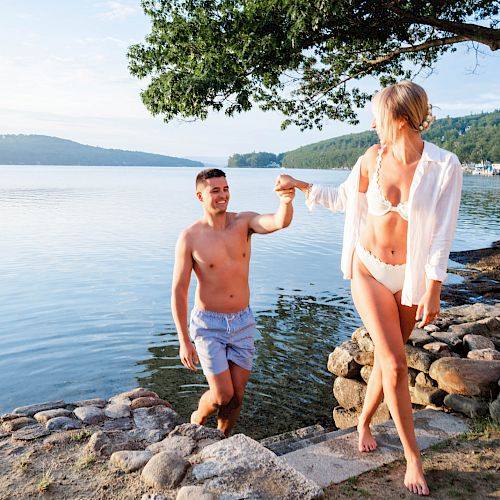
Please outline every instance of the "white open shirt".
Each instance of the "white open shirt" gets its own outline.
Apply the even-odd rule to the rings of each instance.
[[[408,221],[406,269],[401,301],[403,305],[410,306],[419,302],[426,290],[426,278],[444,282],[447,276],[447,263],[457,221],[461,195],[462,179],[462,168],[457,156],[424,140],[424,148],[411,184],[408,202],[409,217]],[[365,193],[359,193],[359,185],[361,162],[360,156],[345,182],[338,187],[313,185],[306,196],[306,205],[311,209],[319,203],[334,212],[345,212],[345,219],[341,267],[345,279],[351,279],[353,254],[362,227],[366,218],[367,206]]]

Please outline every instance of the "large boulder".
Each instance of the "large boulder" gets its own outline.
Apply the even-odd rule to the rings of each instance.
[[[169,436],[161,441],[150,445],[147,448],[147,450],[155,454],[164,451],[170,451],[175,452],[179,454],[184,457],[188,457],[193,451],[196,447],[196,441],[190,437],[186,436]]]
[[[433,338],[425,329],[415,328],[411,333],[408,342],[415,347],[422,347],[426,344],[433,342]]]
[[[365,327],[359,327],[352,335],[352,340],[357,343],[360,349],[364,351],[370,352],[374,352],[374,345],[369,333]]]
[[[147,408],[139,408],[133,411],[133,417],[135,424],[138,429],[155,430],[166,430],[170,432],[178,425],[182,423],[182,418],[171,408],[164,406],[155,406]]]
[[[82,421],[82,423],[89,425],[90,424],[97,424],[105,420],[106,416],[103,409],[96,406],[83,406],[75,408],[73,412],[78,419]]]
[[[486,324],[478,322],[469,322],[467,323],[458,324],[450,326],[449,331],[450,332],[460,337],[463,337],[469,334],[480,335],[490,332]]]
[[[421,348],[411,346],[407,344],[405,347],[407,364],[409,368],[412,368],[422,372],[428,373],[431,365],[437,358],[435,354],[431,352]]]
[[[119,451],[113,453],[110,458],[110,462],[111,464],[127,473],[136,471],[140,469],[146,465],[153,455],[151,451]]]
[[[52,401],[41,403],[25,406],[15,408],[12,413],[16,414],[20,414],[31,417],[38,413],[42,411],[55,409],[63,407],[67,404],[62,400],[55,400],[57,401]]]
[[[339,429],[343,429],[356,426],[358,422],[358,418],[360,414],[360,410],[352,409],[346,409],[339,406],[333,410],[333,419],[335,424]],[[388,408],[385,402],[382,402],[379,406],[372,418],[372,424],[374,425],[385,422],[391,418]]]
[[[116,451],[131,450],[142,450],[143,446],[138,442],[132,439],[125,433],[121,431],[98,431],[93,434],[84,448],[84,454],[93,454],[103,456],[109,456]]]
[[[72,412],[64,408],[57,408],[59,409],[48,410],[42,411],[35,414],[34,417],[38,422],[42,424],[46,424],[48,420],[57,417],[69,417]]]
[[[147,485],[157,489],[173,489],[182,481],[189,467],[189,463],[181,455],[174,452],[163,451],[153,456],[147,463],[141,473],[141,478]]]
[[[494,397],[498,392],[498,381],[500,378],[500,361],[482,361],[469,359],[449,358],[443,358],[434,362],[431,367],[429,373],[432,378],[437,381],[440,388],[451,394],[461,394],[467,396]]]
[[[445,397],[447,393],[441,389],[434,387],[430,387],[422,386],[417,384],[414,386],[409,388],[411,400],[413,404],[426,406],[430,405],[438,407],[442,406]]]
[[[329,371],[339,377],[354,378],[360,373],[360,366],[354,359],[356,355],[360,353],[360,349],[356,343],[352,341],[347,341],[336,347],[329,357],[327,367]]]
[[[362,408],[366,392],[367,385],[357,380],[338,377],[334,380],[333,389],[333,393],[336,400],[338,401],[339,405],[346,409],[355,409],[359,410]]]
[[[469,351],[467,354],[467,358],[471,359],[480,360],[491,361],[496,360],[500,360],[500,352],[495,349],[490,349],[481,349]]]
[[[444,405],[455,411],[463,414],[471,418],[481,417],[487,415],[489,411],[488,404],[484,401],[456,394],[449,394],[444,399]]]
[[[464,345],[468,351],[487,349],[495,350],[495,346],[493,342],[487,338],[481,335],[468,334],[463,337],[463,341]]]

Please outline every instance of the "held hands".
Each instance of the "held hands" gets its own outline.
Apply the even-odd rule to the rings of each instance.
[[[291,176],[286,174],[282,174],[277,177],[274,190],[277,191],[293,189],[296,187],[296,180]]]
[[[197,370],[196,366],[199,362],[196,350],[193,344],[189,341],[186,342],[181,340],[180,345],[179,354],[182,364],[187,368],[193,371]]]
[[[432,285],[428,287],[424,295],[418,305],[415,318],[417,321],[421,319],[417,326],[421,328],[434,320],[438,317],[440,310],[440,290],[441,284],[440,282],[432,281]]]

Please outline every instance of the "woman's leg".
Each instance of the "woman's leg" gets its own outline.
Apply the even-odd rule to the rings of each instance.
[[[421,495],[428,495],[429,491],[423,473],[420,453],[417,446],[414,429],[412,410],[408,386],[408,377],[405,352],[400,323],[399,310],[396,300],[391,292],[372,277],[356,257],[353,266],[352,292],[355,305],[362,319],[372,338],[379,359],[384,397],[396,426],[400,439],[402,443],[407,464],[407,469],[404,483],[411,492]]]
[[[370,425],[372,418],[383,399],[382,376],[379,360],[375,351],[375,359],[373,368],[368,383],[362,411],[358,420],[358,426],[359,440],[358,449],[362,452],[367,452],[375,450],[377,446],[376,441],[372,435],[370,429]],[[401,304],[401,290],[394,295],[399,310],[400,326],[404,345],[406,343],[414,327],[415,323],[416,305],[411,307],[405,306]]]

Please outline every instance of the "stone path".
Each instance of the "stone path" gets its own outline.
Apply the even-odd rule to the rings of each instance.
[[[403,458],[403,451],[393,421],[389,421],[374,427],[374,434],[378,442],[378,449],[371,454],[357,452],[357,433],[355,427],[347,433],[345,429],[336,433],[330,433],[330,439],[280,456],[284,460],[292,467],[323,489],[334,483],[339,483],[350,478]],[[445,441],[469,430],[469,426],[462,417],[432,410],[423,410],[414,413],[415,427],[418,444],[421,450]]]

